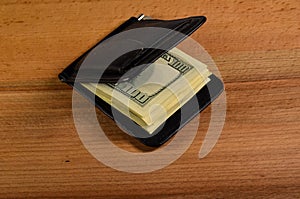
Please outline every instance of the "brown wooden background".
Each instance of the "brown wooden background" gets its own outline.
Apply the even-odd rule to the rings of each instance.
[[[229,1],[221,0],[203,1],[189,0],[141,1],[119,0],[81,1],[65,0],[0,0],[0,183],[0,197],[56,197],[68,197],[157,198],[197,198],[201,197],[220,198],[245,197],[300,198],[300,26],[299,13],[300,1],[268,0],[255,1],[237,0]],[[221,137],[213,151],[205,159],[199,160],[197,155],[209,123],[210,107],[201,114],[201,125],[196,139],[186,153],[179,159],[168,167],[148,174],[132,174],[120,172],[107,167],[91,156],[81,143],[74,126],[71,107],[72,88],[58,81],[57,74],[77,57],[126,19],[144,12],[154,18],[171,19],[197,15],[206,15],[209,21],[191,37],[202,44],[215,60],[222,74],[226,86],[228,105],[226,121]],[[146,150],[135,141],[122,134],[109,119],[104,118],[104,123],[110,126],[109,137],[117,145],[130,151]]]

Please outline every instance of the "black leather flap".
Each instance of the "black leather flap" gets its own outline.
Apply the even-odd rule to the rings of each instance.
[[[195,17],[173,20],[158,20],[154,19],[140,20],[137,18],[133,17],[128,20],[77,59],[60,74],[59,75],[60,80],[72,84],[75,80],[82,83],[87,82],[101,83],[110,82],[124,81],[134,77],[147,67],[147,64],[153,63],[155,61],[166,51],[170,50],[200,27],[207,19],[203,16],[199,16]],[[77,75],[80,68],[80,75]],[[119,50],[122,48],[126,50]]]

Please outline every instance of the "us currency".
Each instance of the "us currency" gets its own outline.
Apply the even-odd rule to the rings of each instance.
[[[116,84],[109,83],[105,84],[87,83],[81,84],[109,104],[131,119],[151,134],[173,114],[189,100],[204,86],[210,81],[209,76],[211,74],[206,65],[197,60],[178,49],[175,48],[162,55],[159,59],[149,66],[137,76],[125,82],[115,83]]]

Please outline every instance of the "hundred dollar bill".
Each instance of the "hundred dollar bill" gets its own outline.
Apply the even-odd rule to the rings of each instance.
[[[156,61],[148,67],[136,77],[125,82],[115,83],[116,84],[109,83],[105,84],[87,83],[81,84],[109,104],[131,119],[151,134],[156,129],[189,100],[204,86],[210,81],[209,76],[211,73],[204,64],[176,48],[164,54]]]

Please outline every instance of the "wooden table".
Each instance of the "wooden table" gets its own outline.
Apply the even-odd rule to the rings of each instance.
[[[0,62],[1,66],[0,75],[0,196],[13,198],[24,197],[42,198],[47,197],[60,197],[149,198],[243,198],[247,197],[300,198],[300,36],[299,12],[300,2],[296,0],[252,1],[239,0],[227,1],[166,0],[160,1],[100,0],[78,1],[22,0],[18,1],[2,0],[0,4]],[[208,19],[207,23],[192,35],[212,56],[220,70],[225,84],[227,96],[227,115],[225,125],[219,141],[211,153],[203,159],[198,160],[198,152],[208,127],[211,108],[206,109],[201,115],[201,124],[196,138],[186,153],[168,167],[151,173],[135,174],[118,171],[108,167],[96,160],[83,146],[76,131],[72,115],[72,89],[58,80],[57,76],[60,71],[86,50],[126,19],[141,13],[150,14],[153,18],[170,19],[196,15],[205,15]],[[104,123],[110,125],[109,138],[119,147],[130,151],[139,152],[145,150],[134,140],[122,134],[110,119],[104,118]]]

